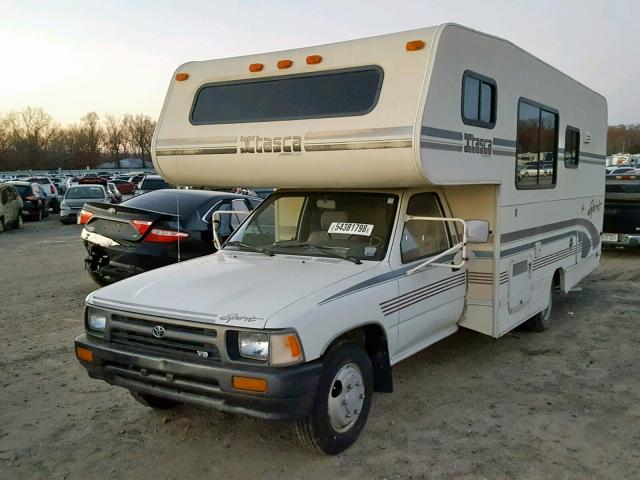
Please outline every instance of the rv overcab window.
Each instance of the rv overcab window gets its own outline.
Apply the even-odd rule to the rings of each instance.
[[[580,134],[579,130],[567,125],[565,135],[564,160],[565,168],[577,168],[579,163],[579,156]]]
[[[552,109],[524,100],[520,100],[518,106],[516,180],[517,189],[553,188],[556,182],[558,131],[558,113]]]
[[[192,124],[201,125],[278,121],[363,115],[370,112],[376,106],[383,79],[383,70],[377,66],[362,67],[296,75],[289,75],[225,82],[205,85],[199,89],[195,96],[190,118]]]
[[[463,75],[462,94],[462,119],[465,124],[487,128],[494,128],[496,120],[496,83],[494,80],[470,71],[465,71]]]

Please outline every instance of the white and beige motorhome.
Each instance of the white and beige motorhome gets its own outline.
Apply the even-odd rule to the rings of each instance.
[[[171,83],[152,143],[156,170],[173,185],[274,186],[278,190],[256,209],[216,254],[146,273],[96,291],[86,299],[86,333],[76,340],[77,355],[92,376],[129,389],[139,401],[161,409],[186,401],[265,418],[296,420],[302,441],[326,453],[338,453],[354,442],[366,422],[373,391],[392,391],[391,366],[464,327],[498,338],[524,322],[535,330],[545,330],[550,324],[554,290],[567,292],[599,264],[603,207],[607,109],[604,97],[507,41],[454,24],[445,25],[328,45],[181,65]]]

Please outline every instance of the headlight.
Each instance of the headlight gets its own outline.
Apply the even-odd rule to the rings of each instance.
[[[67,205],[65,201],[62,201],[60,204],[60,208],[63,209],[67,209]]]
[[[239,332],[238,341],[239,352],[242,357],[256,360],[267,361],[269,354],[269,340],[268,335],[264,333],[244,332]]]
[[[96,309],[88,306],[87,311],[87,325],[88,329],[95,331],[101,332],[105,331],[107,317],[107,313],[105,311]]]

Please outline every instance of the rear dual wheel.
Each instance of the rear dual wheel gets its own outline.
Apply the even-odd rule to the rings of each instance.
[[[354,443],[365,425],[371,405],[373,390],[373,371],[369,357],[360,345],[354,342],[347,341],[336,344],[325,356],[323,362],[324,366],[319,383],[311,414],[302,420],[298,420],[296,426],[298,435],[303,444],[319,452],[331,455],[339,454]]]

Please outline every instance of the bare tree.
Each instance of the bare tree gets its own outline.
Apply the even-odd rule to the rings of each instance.
[[[151,144],[152,138],[156,123],[147,115],[139,114],[135,115],[126,114],[123,119],[123,123],[128,141],[133,151],[139,154],[142,160],[142,167],[146,169],[146,159],[150,158]]]
[[[109,153],[112,161],[114,161],[117,167],[120,168],[120,152],[124,149],[126,140],[123,122],[122,122],[114,116],[109,114],[105,116],[103,123],[104,123],[104,144],[105,148]]]
[[[32,167],[42,167],[44,164],[43,150],[53,125],[53,118],[41,108],[29,107],[17,112],[9,112],[5,120],[8,131],[11,138],[10,142],[15,151],[19,166],[23,168]]]

